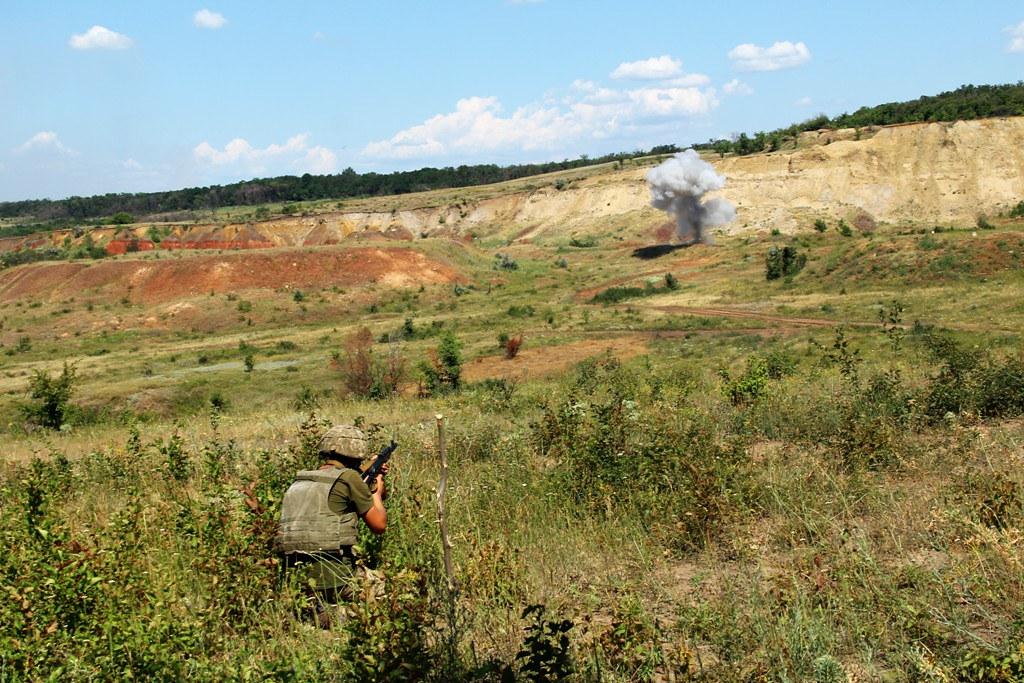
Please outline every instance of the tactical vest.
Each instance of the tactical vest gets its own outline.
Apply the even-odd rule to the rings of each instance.
[[[296,480],[287,490],[282,503],[280,521],[276,538],[276,546],[282,553],[328,551],[355,544],[357,539],[357,515],[354,510],[341,513],[333,512],[328,505],[329,492],[345,470],[331,469],[303,471],[298,472]]]

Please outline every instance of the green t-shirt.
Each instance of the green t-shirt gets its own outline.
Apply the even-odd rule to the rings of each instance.
[[[373,503],[371,494],[367,485],[356,470],[346,467],[333,486],[328,497],[328,506],[331,511],[339,514],[354,511],[361,517],[367,513],[372,507]]]

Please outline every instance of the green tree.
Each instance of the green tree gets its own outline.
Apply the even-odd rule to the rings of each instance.
[[[797,274],[806,264],[806,255],[800,254],[797,248],[793,246],[786,246],[780,249],[774,246],[768,249],[766,257],[766,280],[773,280]]]
[[[433,351],[429,360],[421,362],[419,368],[423,376],[426,390],[432,395],[448,393],[458,390],[461,386],[461,371],[462,365],[461,344],[450,330],[444,332],[441,337],[437,349]]]
[[[27,420],[45,428],[59,429],[67,422],[72,410],[70,399],[74,390],[76,370],[74,365],[64,362],[62,373],[51,377],[49,373],[37,369],[29,383],[29,402],[20,407]]]

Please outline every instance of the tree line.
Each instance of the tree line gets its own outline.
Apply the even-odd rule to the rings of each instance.
[[[270,203],[382,196],[431,190],[487,184],[591,165],[619,161],[654,154],[665,154],[681,151],[676,145],[660,145],[646,151],[614,153],[594,158],[583,155],[576,159],[542,163],[501,166],[494,164],[466,165],[439,168],[427,167],[416,170],[381,174],[375,172],[359,173],[348,167],[340,174],[290,176],[256,179],[229,184],[150,193],[116,193],[84,197],[76,196],[59,200],[42,199],[0,203],[0,218],[22,219],[29,217],[33,225],[7,226],[0,234],[13,235],[119,215],[149,216],[174,212],[208,210],[231,206],[250,206]]]
[[[722,155],[729,153],[744,155],[780,149],[787,142],[795,141],[799,133],[823,129],[857,128],[919,122],[950,121],[1024,115],[1024,80],[1015,84],[993,85],[964,85],[955,90],[902,102],[894,102],[861,108],[852,113],[845,113],[831,118],[822,114],[788,127],[748,135],[744,132],[733,139],[712,139],[707,142],[694,145],[695,149],[715,151]]]

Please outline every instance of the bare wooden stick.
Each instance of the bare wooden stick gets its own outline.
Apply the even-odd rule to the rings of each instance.
[[[451,542],[448,534],[447,519],[445,513],[445,498],[447,486],[448,472],[444,424],[444,417],[440,414],[436,415],[438,435],[438,444],[441,468],[439,482],[437,490],[437,516],[441,537],[444,564],[449,591],[456,591],[457,585],[451,555]]]

